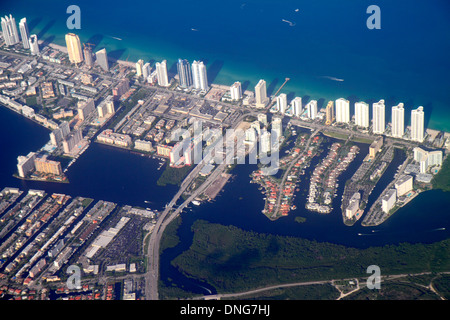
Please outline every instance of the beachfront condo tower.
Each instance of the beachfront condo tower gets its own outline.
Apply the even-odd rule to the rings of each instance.
[[[277,111],[282,114],[284,115],[286,113],[287,105],[287,95],[283,93],[282,93],[277,97],[276,101],[277,105]]]
[[[398,138],[402,138],[404,134],[404,107],[403,103],[399,103],[397,106],[393,106],[392,109],[392,113],[391,132],[392,136]]]
[[[356,102],[355,105],[355,124],[360,127],[367,128],[370,126],[369,117],[369,106],[367,103],[363,102]]]
[[[296,97],[292,100],[291,105],[293,116],[299,118],[301,115],[303,110],[302,107],[302,98],[300,97]]]
[[[309,119],[315,119],[317,115],[318,111],[317,102],[316,100],[311,100],[306,106],[307,111],[307,115]]]
[[[237,81],[238,82],[233,83],[233,84],[230,88],[230,92],[231,100],[236,101],[242,99],[242,88],[241,83]]]
[[[349,101],[343,98],[340,98],[335,101],[336,111],[336,122],[341,123],[349,123],[350,121],[350,106]]]
[[[14,19],[10,13],[10,17],[6,16],[1,18],[1,22],[3,37],[7,46],[11,46],[16,44],[20,42],[19,38],[19,34],[17,28],[15,20],[15,17]]]
[[[382,98],[379,102],[373,103],[373,133],[376,134],[383,134],[385,130],[385,104],[383,99]]]
[[[267,95],[266,83],[265,80],[261,79],[257,84],[255,87],[255,97],[256,107],[259,108],[264,108],[267,104],[268,100]]]
[[[96,62],[105,72],[109,71],[109,65],[108,60],[107,53],[105,48],[102,49],[96,52]]]
[[[169,84],[167,69],[167,62],[168,61],[164,60],[161,62],[157,62],[156,64],[156,68],[158,85],[164,87],[168,87],[170,83]]]
[[[141,59],[139,59],[136,63],[135,68],[136,66],[136,75],[137,77],[141,77],[143,74],[143,69],[144,61]]]
[[[192,71],[193,85],[195,89],[203,91],[208,91],[208,87],[207,72],[206,67],[203,62],[204,61],[194,61],[192,64]]]
[[[40,52],[39,47],[37,35],[33,34],[34,35],[31,35],[29,39],[30,51],[32,55],[39,55]]]
[[[73,33],[69,33],[65,35],[66,44],[67,48],[70,62],[75,64],[80,63],[83,61],[83,55],[80,41],[79,36]]]
[[[411,140],[419,142],[423,142],[424,138],[424,116],[423,107],[421,106],[411,112]]]
[[[85,64],[90,68],[94,66],[94,60],[92,50],[90,46],[86,44],[84,44],[83,52],[84,56]]]
[[[26,18],[22,18],[19,23],[20,34],[21,36],[23,47],[24,49],[28,49],[30,48],[29,43],[29,39],[30,35],[28,27]]]
[[[178,59],[177,67],[177,71],[179,79],[179,83],[180,87],[184,88],[188,88],[192,87],[193,83],[191,68],[190,63],[185,59]]]

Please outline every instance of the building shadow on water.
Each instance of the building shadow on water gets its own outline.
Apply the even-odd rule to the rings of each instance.
[[[295,97],[295,92],[289,92],[287,95],[287,99],[288,103],[294,99]]]
[[[40,31],[37,35],[38,39],[43,39],[46,34],[56,22],[56,20],[54,19],[50,21],[40,30]]]
[[[305,106],[308,104],[311,98],[311,97],[312,96],[306,95],[302,97],[302,105]]]
[[[224,61],[220,60],[216,60],[207,68],[207,72],[208,82],[213,84],[217,76],[223,67],[224,63]]]
[[[244,81],[242,84],[241,82],[241,87],[243,93],[244,91],[245,93],[246,89],[247,91],[250,85],[250,81],[248,80]]]
[[[406,129],[406,126],[410,125],[411,117],[411,111],[416,108],[417,108],[415,105],[413,100],[411,99],[407,100],[405,103],[404,109],[405,107],[405,116],[404,121],[405,127]]]
[[[127,49],[117,49],[119,50],[115,50],[108,52],[108,60],[109,60],[114,63],[115,62],[116,62],[122,58],[123,60],[123,56],[126,50]]]
[[[276,89],[278,82],[279,84],[279,79],[277,78],[275,78],[269,85],[267,88],[267,96],[271,96],[272,95],[276,92],[275,87]]]
[[[317,111],[318,111],[322,108],[323,108],[325,103],[325,99],[323,98],[321,98],[317,100]]]
[[[36,27],[42,20],[42,19],[40,16],[39,18],[35,18],[31,20],[28,24],[28,26],[30,34],[31,34],[35,33],[33,31]]]
[[[54,41],[55,37],[56,36],[52,35],[42,40],[42,44],[40,44],[41,48],[48,46],[50,44]]]
[[[423,104],[424,118],[424,125],[425,131],[427,127],[428,128],[431,117],[431,116],[433,109],[433,105],[431,102],[424,105]],[[413,108],[416,109],[420,106],[417,106]]]
[[[174,62],[168,70],[168,75],[169,77],[173,77],[178,74],[177,66],[178,60],[175,62]]]
[[[92,36],[86,41],[86,44],[90,44],[92,45],[91,49],[94,51],[100,48],[98,48],[98,47],[101,42],[104,38],[103,35],[99,34],[96,34]],[[109,53],[108,54],[109,56]]]
[[[360,101],[358,97],[354,95],[352,95],[345,98],[349,101],[350,109],[350,120],[353,115],[354,115],[355,107],[355,103]]]

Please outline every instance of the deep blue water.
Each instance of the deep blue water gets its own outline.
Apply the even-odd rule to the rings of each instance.
[[[201,59],[207,63],[209,81],[229,85],[238,80],[251,90],[260,78],[267,80],[269,93],[274,93],[287,76],[292,79],[282,90],[291,97],[297,95],[309,99],[334,99],[344,96],[352,101],[363,100],[370,102],[385,98],[388,109],[402,101],[408,111],[420,105],[425,107],[426,125],[431,128],[450,131],[450,110],[446,107],[450,97],[448,74],[450,67],[448,53],[450,46],[450,18],[450,4],[447,0],[415,1],[398,0],[356,1],[320,0],[316,1],[296,0],[275,1],[271,0],[189,1],[135,0],[124,3],[101,0],[94,1],[44,0],[37,5],[33,0],[3,0],[0,5],[0,15],[12,13],[18,20],[25,15],[28,19],[31,31],[43,40],[64,45],[64,34],[73,31],[79,34],[81,41],[96,44],[95,50],[106,47],[110,56],[121,59],[155,61],[166,58],[172,72],[176,71],[174,64],[178,58]],[[379,5],[381,12],[381,30],[370,30],[366,27],[367,7],[372,4]],[[67,6],[77,4],[81,10],[81,30],[67,30]],[[405,122],[409,125],[409,111]],[[333,78],[345,80],[334,82]]]
[[[48,142],[50,131],[2,106],[0,112],[1,151],[0,164],[2,169],[0,173],[0,187],[18,187],[23,190],[34,189],[42,189],[48,192],[55,192],[78,196],[92,197],[96,200],[103,200],[115,202],[119,204],[127,204],[161,210],[171,199],[176,192],[176,186],[157,187],[156,183],[163,170],[156,170],[159,166],[159,160],[141,156],[127,151],[96,143],[92,143],[88,150],[70,167],[67,173],[70,184],[29,181],[18,179],[12,176],[17,170],[17,156],[27,154],[31,151],[36,151]]]

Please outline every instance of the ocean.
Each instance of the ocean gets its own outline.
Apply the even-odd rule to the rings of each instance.
[[[30,0],[4,0],[0,5],[0,15],[13,14],[17,21],[26,16],[32,33],[37,34],[39,39],[65,46],[64,35],[69,32],[76,32],[83,43],[93,43],[95,50],[106,48],[110,57],[130,61],[145,60],[153,63],[167,58],[170,73],[175,74],[177,59],[202,60],[207,64],[209,82],[231,85],[235,81],[241,81],[245,89],[253,90],[259,79],[267,80],[269,94],[274,94],[287,76],[291,79],[283,89],[290,99],[300,95],[304,100],[317,99],[322,107],[326,101],[343,97],[353,102],[361,100],[369,103],[384,99],[387,107],[387,121],[391,120],[389,108],[403,101],[406,111],[406,125],[410,123],[410,110],[424,105],[426,128],[450,131],[450,110],[447,106],[450,96],[448,76],[450,64],[447,54],[450,48],[450,20],[448,16],[450,4],[447,0],[417,1],[399,0],[395,1],[379,0],[376,4],[380,8],[381,30],[369,30],[365,24],[370,15],[366,11],[373,1],[299,0],[271,1],[267,0],[191,1],[154,1],[134,0],[124,4],[103,0],[93,1],[43,0],[38,3]],[[67,7],[73,4],[79,5],[81,13],[81,30],[69,30],[65,24],[70,15],[66,13]]]

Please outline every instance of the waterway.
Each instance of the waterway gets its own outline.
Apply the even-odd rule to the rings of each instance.
[[[161,258],[161,277],[164,282],[170,278],[175,283],[195,292],[208,293],[203,287],[209,288],[200,282],[189,280],[171,267],[170,260],[189,248],[193,235],[191,227],[194,222],[199,219],[259,232],[298,237],[362,248],[370,246],[379,246],[404,242],[418,242],[429,243],[450,237],[450,221],[448,213],[450,198],[439,190],[429,191],[419,195],[380,226],[367,228],[361,226],[359,221],[352,228],[343,224],[339,202],[341,198],[345,181],[351,177],[367,152],[368,145],[358,144],[361,149],[357,157],[339,178],[339,186],[336,197],[333,202],[334,209],[330,214],[324,215],[309,211],[304,208],[309,182],[308,178],[316,164],[320,161],[320,156],[315,158],[298,185],[300,189],[294,201],[297,209],[290,212],[289,216],[271,222],[261,211],[264,207],[264,197],[256,184],[250,183],[250,175],[257,165],[238,165],[233,171],[233,177],[214,201],[197,206],[192,205],[182,212],[182,223],[178,232],[180,245],[164,252]],[[124,150],[93,143],[89,148],[67,172],[70,182],[66,184],[28,181],[17,179],[12,176],[16,169],[17,157],[39,149],[50,139],[48,130],[4,107],[0,107],[0,168],[0,187],[17,187],[25,191],[31,188],[44,190],[48,193],[56,192],[76,196],[90,197],[96,200],[104,200],[161,210],[177,191],[177,186],[160,187],[155,184],[163,170],[157,170],[159,164],[158,160],[140,156]],[[402,161],[402,157],[396,157],[388,168],[373,192],[373,198],[389,183]],[[296,216],[306,217],[306,222],[300,224],[294,221]],[[334,141],[330,139],[326,144],[330,145]],[[323,153],[328,150],[325,144]]]
[[[400,209],[383,224],[370,228],[361,226],[362,217],[352,228],[343,223],[340,203],[346,181],[353,175],[368,152],[368,144],[357,143],[361,151],[338,180],[339,185],[333,202],[333,210],[328,214],[321,214],[304,209],[309,187],[309,179],[315,167],[327,152],[329,147],[336,139],[328,138],[327,142],[323,144],[321,156],[313,158],[310,167],[306,169],[298,185],[299,189],[293,203],[298,207],[287,216],[274,221],[269,220],[261,211],[264,207],[263,195],[256,184],[250,183],[249,175],[256,169],[257,165],[241,165],[236,167],[233,172],[234,177],[225,187],[220,195],[212,202],[205,203],[200,206],[192,206],[182,214],[182,223],[178,229],[179,245],[164,252],[161,257],[161,278],[168,284],[176,283],[197,293],[208,294],[207,288],[214,293],[214,288],[185,277],[170,265],[170,261],[189,248],[194,235],[190,228],[197,219],[225,225],[233,225],[246,230],[280,235],[300,237],[323,242],[329,242],[359,248],[397,244],[402,242],[419,243],[429,243],[445,239],[450,236],[450,219],[447,208],[450,204],[450,200],[441,190],[434,190],[421,194],[404,207]],[[402,150],[397,150],[394,159],[388,167],[369,198],[368,209],[392,180],[399,165],[406,159]],[[301,223],[294,222],[297,216],[305,217],[307,222]]]

